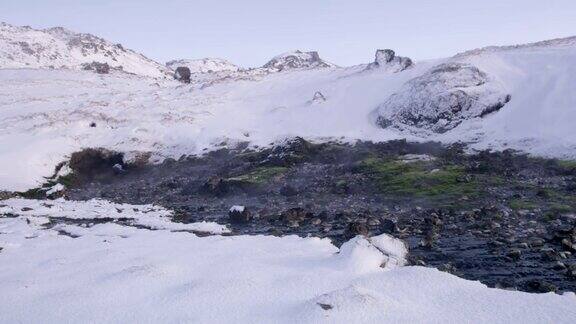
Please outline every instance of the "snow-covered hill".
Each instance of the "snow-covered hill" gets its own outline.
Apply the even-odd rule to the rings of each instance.
[[[172,80],[153,80],[125,74],[98,75],[84,71],[7,69],[0,70],[0,189],[23,190],[35,186],[72,152],[84,147],[102,147],[130,153],[150,152],[155,160],[187,154],[199,154],[224,144],[231,146],[247,141],[254,146],[266,146],[291,136],[302,136],[312,140],[386,140],[404,138],[411,140],[465,141],[473,148],[518,149],[533,154],[576,159],[576,133],[572,124],[576,117],[576,45],[568,39],[529,45],[479,51],[440,60],[416,62],[407,69],[367,68],[366,64],[348,68],[311,66],[289,69],[258,68],[231,72],[222,77],[217,73],[207,73],[202,85],[184,85]],[[395,126],[383,128],[386,124],[376,122],[381,115]],[[317,92],[321,92],[323,100],[312,100]]]
[[[169,74],[169,70],[160,64],[140,54],[125,48],[119,44],[113,44],[103,39],[90,34],[76,33],[60,27],[38,30],[26,26],[22,27],[10,25],[5,23],[0,23],[0,68],[40,68],[45,69],[56,68],[81,69],[85,65],[93,62],[106,63],[113,68],[121,69],[126,72],[148,77],[163,78]]]
[[[170,61],[166,63],[167,67],[175,71],[179,67],[188,67],[193,74],[197,73],[201,73],[203,74],[207,73],[228,72],[235,72],[240,70],[240,68],[232,63],[226,60],[217,58],[205,58],[201,59],[183,59]]]

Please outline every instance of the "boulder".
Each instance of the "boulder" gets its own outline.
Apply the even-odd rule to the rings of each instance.
[[[229,189],[228,183],[222,178],[217,176],[213,176],[208,179],[201,187],[201,192],[218,197],[223,196],[228,193]]]
[[[114,173],[115,165],[124,166],[123,155],[122,153],[115,152],[100,148],[88,148],[81,151],[73,153],[70,158],[69,166],[76,175],[91,177],[98,174]]]
[[[377,124],[384,128],[390,127],[428,130],[437,133],[443,133],[454,128],[464,121],[472,118],[483,117],[500,109],[511,99],[510,95],[506,94],[502,86],[476,67],[465,63],[452,62],[436,66],[422,75],[407,82],[402,87],[375,110]]]
[[[406,57],[397,56],[393,50],[389,49],[380,49],[376,51],[375,58],[374,62],[370,63],[367,67],[368,70],[375,69],[386,69],[392,72],[400,72],[405,70],[413,66],[413,62],[410,58]]]
[[[283,222],[288,223],[298,223],[304,221],[307,217],[308,216],[312,216],[312,215],[306,212],[303,208],[297,207],[296,208],[292,208],[285,211],[281,214],[281,218]]]
[[[191,77],[191,72],[189,68],[188,67],[180,66],[181,67],[177,67],[175,71],[174,78],[179,81],[185,83],[190,83]]]
[[[316,91],[311,101],[309,102],[312,104],[317,104],[322,103],[326,101],[326,97],[319,91]]]
[[[356,221],[354,222],[349,223],[345,231],[344,235],[346,239],[350,239],[358,235],[361,235],[367,237],[369,236],[369,229],[367,225],[365,223]]]
[[[252,215],[247,208],[243,206],[235,205],[230,208],[228,215],[229,215],[229,219],[231,223],[247,223],[252,220]]]

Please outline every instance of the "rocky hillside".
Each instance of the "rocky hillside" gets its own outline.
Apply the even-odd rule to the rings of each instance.
[[[94,62],[108,64],[112,69],[121,70],[130,73],[150,77],[165,77],[169,75],[169,69],[141,54],[125,48],[119,44],[114,44],[91,34],[78,33],[59,27],[39,30],[26,26],[20,27],[0,22],[0,68],[6,68],[81,69]]]
[[[297,49],[296,51],[284,53],[277,56],[272,59],[262,67],[264,68],[273,70],[282,71],[293,69],[311,68],[315,68],[334,67],[335,65],[331,63],[325,61],[321,59],[318,53],[314,51],[307,52],[303,52]]]

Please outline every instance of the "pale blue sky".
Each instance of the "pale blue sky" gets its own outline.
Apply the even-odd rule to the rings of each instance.
[[[576,0],[397,0],[393,1],[361,0],[294,0],[290,1],[256,0],[161,0],[0,0],[0,21],[39,28],[61,26],[80,32],[89,32],[126,46],[161,62],[178,58],[222,57],[242,66],[259,66],[275,55],[292,49],[317,50],[324,59],[340,65],[352,65],[371,61],[376,48],[393,48],[399,54],[418,59],[445,57],[464,50],[489,45],[513,44],[576,35]]]

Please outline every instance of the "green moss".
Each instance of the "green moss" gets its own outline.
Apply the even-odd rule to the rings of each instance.
[[[24,192],[19,192],[18,195],[23,198],[32,199],[44,199],[45,197],[45,190],[42,188],[33,188],[35,189],[30,189]]]
[[[574,207],[564,204],[554,203],[550,206],[550,211],[554,213],[559,214],[567,213],[576,211]]]
[[[557,160],[558,165],[562,168],[569,171],[575,171],[576,169],[576,160]]]
[[[515,210],[532,210],[536,208],[536,204],[530,201],[523,199],[514,199],[509,202],[510,209],[511,208]]]
[[[233,177],[228,179],[230,181],[240,182],[258,185],[265,184],[273,178],[281,175],[287,172],[289,168],[283,167],[259,167],[248,173]]]
[[[53,178],[57,176],[53,176],[52,178],[47,178],[46,182],[39,187],[27,190],[27,191],[18,193],[19,196],[30,199],[45,199],[47,195],[46,192],[51,188],[57,184],[62,184],[67,188],[71,188],[76,178],[73,172],[66,175],[59,176],[55,179]]]
[[[478,193],[477,183],[472,179],[466,179],[466,174],[464,168],[458,166],[448,165],[437,168],[430,162],[425,162],[403,163],[396,160],[389,160],[373,158],[368,158],[362,162],[361,167],[363,171],[371,176],[377,183],[380,189],[385,193],[422,197],[450,197],[452,198],[467,195],[472,196]]]
[[[75,177],[73,173],[72,172],[66,175],[60,176],[59,176],[57,180],[55,181],[58,183],[60,183],[67,187],[71,187],[73,184],[75,180]]]

